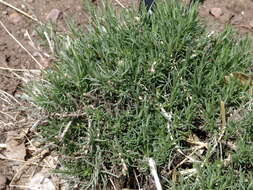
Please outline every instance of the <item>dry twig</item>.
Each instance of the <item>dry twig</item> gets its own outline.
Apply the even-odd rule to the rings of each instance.
[[[10,104],[11,100],[10,99],[14,100],[14,101],[20,105],[22,104],[13,96],[6,92],[2,90],[0,90],[0,95],[3,95],[5,99],[8,99],[6,100],[10,105],[11,103]]]
[[[21,44],[22,43],[18,41],[15,37],[15,36],[10,33],[10,32],[3,23],[4,22],[0,21],[0,24],[3,28],[8,34],[21,48],[26,51],[29,56],[35,61],[37,65],[40,65],[38,66],[42,69],[43,67],[35,57]]]
[[[126,8],[119,0],[115,0],[115,2],[121,6],[122,8]]]
[[[0,67],[0,70],[14,71],[21,72],[31,72],[35,71],[35,72],[40,70],[37,69],[30,69],[32,70],[26,69],[20,69],[10,68],[4,67]]]
[[[43,23],[41,22],[36,18],[23,11],[12,5],[2,0],[0,0],[0,4],[1,3],[6,6],[11,8],[20,13],[36,22],[40,23],[41,24]]]
[[[60,140],[62,141],[64,137],[69,129],[69,128],[72,123],[72,121],[69,121],[65,128],[64,129],[61,135],[60,136]]]

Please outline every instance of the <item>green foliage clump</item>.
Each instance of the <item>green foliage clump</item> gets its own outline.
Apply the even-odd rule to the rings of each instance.
[[[43,80],[32,84],[29,93],[34,103],[48,113],[82,113],[82,117],[49,118],[49,126],[40,128],[45,138],[55,144],[58,150],[62,155],[62,162],[66,170],[61,171],[80,180],[83,186],[89,188],[96,188],[100,185],[106,187],[109,177],[121,178],[124,163],[127,167],[129,176],[136,172],[143,176],[150,175],[146,159],[151,157],[155,160],[159,171],[165,170],[177,148],[188,149],[184,142],[185,138],[195,130],[203,130],[207,135],[206,140],[219,132],[220,101],[224,101],[227,109],[236,109],[246,102],[248,98],[244,87],[234,81],[226,83],[224,77],[233,72],[245,72],[250,64],[251,55],[248,40],[239,40],[229,28],[221,34],[208,34],[199,23],[197,16],[196,5],[186,8],[175,0],[171,0],[167,2],[158,2],[153,14],[149,15],[128,10],[122,11],[117,17],[114,10],[108,6],[104,6],[103,17],[97,16],[94,11],[87,33],[72,28],[70,35],[55,37],[57,61],[48,69],[44,72]],[[197,181],[187,181],[196,189],[219,189],[223,183],[201,185],[210,173],[220,176],[229,171],[206,166],[206,170],[200,169],[200,175],[204,178]],[[239,153],[243,156],[242,164],[245,162],[252,167],[252,162],[248,157],[249,151],[241,149]],[[73,122],[62,141],[57,138],[69,121]],[[171,116],[171,121],[164,117],[165,112]],[[168,185],[165,179],[166,174],[161,182]],[[232,131],[229,123],[227,131]],[[184,181],[179,186],[184,189]],[[168,132],[167,124],[172,128]],[[233,176],[228,183],[235,180]],[[234,160],[241,160],[235,156]]]

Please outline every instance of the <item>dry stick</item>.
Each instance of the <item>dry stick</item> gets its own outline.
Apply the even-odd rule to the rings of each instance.
[[[23,77],[22,77],[16,73],[14,72],[12,72],[13,75],[17,77],[17,78],[21,80],[25,83],[27,83],[29,81]]]
[[[13,96],[6,92],[2,90],[0,90],[0,95],[3,94],[4,94],[4,96],[8,98],[8,96],[10,98],[20,105],[22,104]],[[8,99],[8,100],[9,100],[10,99]]]
[[[6,2],[2,0],[0,0],[0,3],[4,4],[4,5],[13,9],[27,17],[33,20],[34,21],[39,23],[42,24],[38,19],[32,16],[21,10]]]
[[[188,155],[184,154],[180,149],[178,150],[177,151],[185,157],[185,160],[188,160],[192,162],[200,162],[200,161],[195,159],[191,157],[196,151],[205,147],[206,146],[198,146],[198,148],[197,146],[195,150],[193,150],[193,152]]]
[[[69,128],[72,123],[72,121],[69,121],[65,128],[64,129],[64,130],[61,135],[60,138],[61,142],[62,141],[67,132]]]
[[[151,158],[149,158],[148,163],[149,161],[149,165],[151,172],[151,173],[154,179],[156,188],[158,190],[162,190],[162,187],[157,173],[155,161]]]
[[[13,39],[17,44],[18,42],[18,45],[28,53],[28,54],[40,67],[42,70],[43,66],[38,62],[40,61],[36,60],[36,59],[24,46],[14,37],[16,36],[13,36],[3,23],[4,22],[0,21],[0,24],[4,29]]]
[[[15,118],[8,114],[4,112],[0,111],[0,114],[6,115],[7,116],[14,121],[15,121]]]
[[[36,47],[28,31],[27,29],[24,35],[26,37],[30,40],[30,44],[28,45],[32,46],[32,48],[38,51],[40,51],[40,49]]]
[[[52,54],[54,54],[54,44],[53,46],[52,42],[49,37],[47,32],[44,32],[44,34],[46,38],[46,40],[47,40]]]
[[[114,190],[118,190],[117,189],[111,178],[109,178],[110,181],[114,189]]]
[[[0,67],[0,70],[14,71],[21,72],[32,72],[41,71],[37,69],[30,69],[32,70],[26,69],[20,69],[10,68],[4,67]]]
[[[115,2],[121,6],[122,8],[126,8],[119,0],[115,0]]]
[[[45,117],[40,119],[39,119],[30,127],[29,131],[35,132],[36,129],[41,122],[47,118]]]
[[[6,96],[4,96],[4,98],[3,98],[0,96],[0,99],[2,100],[8,104],[12,105],[12,103],[10,102],[9,98],[8,100],[6,100]],[[1,95],[1,94],[0,94]],[[4,98],[5,98],[5,99]]]
[[[77,113],[73,112],[75,113],[66,113],[60,114],[62,113],[56,113],[51,115],[53,118],[55,116],[61,118],[66,118],[71,117],[75,118],[87,115],[86,113]]]
[[[36,46],[29,33],[27,29],[24,35],[30,40],[30,43],[29,44],[33,49],[35,49],[36,51],[38,51],[37,53],[38,53],[38,55],[40,56],[40,58],[44,58],[43,55],[46,56],[48,58],[51,56],[44,52],[42,52],[43,55],[41,55],[41,51],[42,51],[39,47],[36,47]],[[50,44],[49,45],[50,45]]]
[[[136,181],[137,182],[138,190],[141,190],[139,181],[135,171],[133,171]]]

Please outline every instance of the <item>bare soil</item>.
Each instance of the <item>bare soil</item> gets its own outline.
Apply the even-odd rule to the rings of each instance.
[[[22,89],[24,72],[10,69],[25,69],[23,70],[39,69],[39,67],[35,62],[5,30],[0,25],[0,144],[6,143],[7,135],[9,131],[14,131],[19,135],[21,131],[31,127],[34,124],[35,120],[31,113],[26,111],[29,109],[29,104],[20,98],[22,95]],[[208,27],[210,31],[222,31],[227,24],[231,25],[242,35],[248,34],[253,37],[253,0],[205,0],[199,8],[199,14],[201,18]],[[64,31],[66,27],[64,23],[65,19],[71,19],[82,28],[87,21],[87,15],[83,10],[83,6],[80,0],[18,0],[8,0],[8,3],[21,10],[37,18],[43,22],[47,22],[46,18],[49,12],[55,8],[60,10],[61,14],[57,20],[57,25]],[[51,61],[47,61],[39,56],[37,48],[32,47],[31,42],[26,34],[28,32],[32,39],[37,42],[36,29],[38,25],[35,21],[15,11],[14,9],[0,3],[0,20],[6,27],[16,38],[44,67]],[[17,171],[14,166],[14,162],[10,160],[2,159],[1,155],[3,151],[0,147],[0,190],[1,188],[1,176],[7,179],[4,183],[4,189],[20,189],[20,185],[25,185],[20,182],[12,181]],[[220,8],[222,12],[222,16],[215,17],[209,13],[212,8]],[[132,5],[133,0],[118,0],[126,8]],[[22,142],[27,146],[28,142],[27,137],[23,136]],[[113,5],[120,6],[115,0],[112,0]],[[3,96],[3,91],[9,94]],[[9,101],[5,101],[8,96]]]
[[[222,31],[226,25],[230,25],[234,27],[236,31],[237,31],[241,34],[247,34],[251,36],[252,38],[253,34],[253,0],[205,0],[203,4],[199,7],[199,15],[210,30],[218,31]],[[220,17],[216,18],[210,14],[210,12],[212,8],[220,8],[222,12],[222,14]]]

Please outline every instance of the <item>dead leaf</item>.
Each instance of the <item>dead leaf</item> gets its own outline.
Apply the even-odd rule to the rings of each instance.
[[[183,176],[186,175],[192,175],[197,173],[197,169],[196,168],[192,168],[190,169],[186,169],[179,172],[181,176],[182,174]]]
[[[4,153],[5,156],[10,159],[23,160],[25,159],[26,153],[26,148],[24,143],[22,139],[18,138],[18,134],[14,131],[11,131],[7,133],[6,147],[6,151]]]
[[[198,145],[198,146],[208,148],[208,143],[207,143],[200,141],[200,140],[195,134],[191,134],[191,136],[190,134],[186,140],[187,142],[191,144]]]
[[[47,175],[41,172],[36,174],[32,177],[32,178],[28,185],[29,190],[54,190],[56,189],[52,181],[47,177],[45,176]]]

